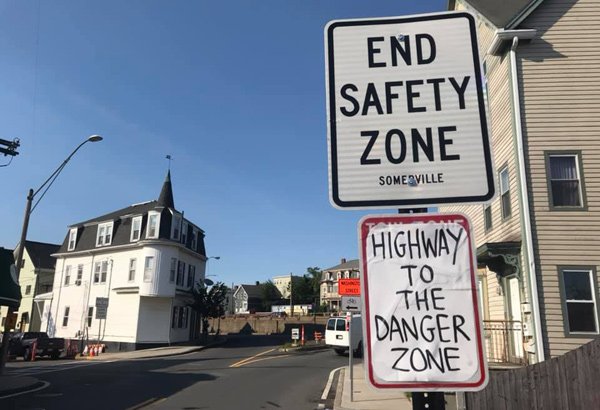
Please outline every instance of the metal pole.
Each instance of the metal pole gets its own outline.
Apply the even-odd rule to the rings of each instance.
[[[23,223],[20,240],[18,245],[15,259],[15,263],[17,282],[18,283],[22,262],[25,244],[31,211],[32,202],[34,194],[33,189],[30,189],[28,193]],[[0,376],[4,373],[5,366],[7,361],[10,332],[8,320],[6,320],[2,342],[2,346],[0,348]],[[9,317],[14,313],[15,309],[9,306],[7,318]]]
[[[445,400],[443,392],[412,392],[412,398],[413,410],[445,410]]]
[[[290,315],[293,319],[294,310],[293,303],[293,276],[291,271],[290,274]]]
[[[349,364],[350,384],[350,401],[353,402],[353,390],[354,392],[353,383],[353,356],[352,333],[352,313],[350,313],[348,317],[349,317],[349,323],[348,327],[349,331],[348,339],[349,343]]]

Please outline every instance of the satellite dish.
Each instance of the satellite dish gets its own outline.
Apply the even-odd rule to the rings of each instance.
[[[214,285],[214,282],[212,280],[208,279],[204,279],[204,283],[208,286],[210,286]]]

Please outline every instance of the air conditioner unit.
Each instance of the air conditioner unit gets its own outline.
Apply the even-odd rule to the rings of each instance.
[[[76,280],[75,282],[76,286],[80,286],[81,284],[81,280]]]

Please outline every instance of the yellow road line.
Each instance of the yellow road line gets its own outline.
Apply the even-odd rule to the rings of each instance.
[[[277,349],[273,348],[263,352],[259,353],[255,355],[239,361],[229,366],[230,367],[237,367],[245,363],[246,362],[273,351]]]
[[[244,363],[237,366],[235,367],[240,367],[246,365],[262,361],[267,360],[278,358],[287,357],[285,356],[290,356],[289,354],[285,354],[283,355],[279,355],[271,356],[260,358],[250,361],[248,361]]]

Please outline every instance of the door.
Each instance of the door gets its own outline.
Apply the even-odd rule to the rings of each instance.
[[[510,345],[510,354],[513,358],[520,359],[524,358],[523,339],[521,317],[521,305],[519,281],[517,277],[507,278],[508,286],[508,299],[509,320],[513,322],[508,325]]]

